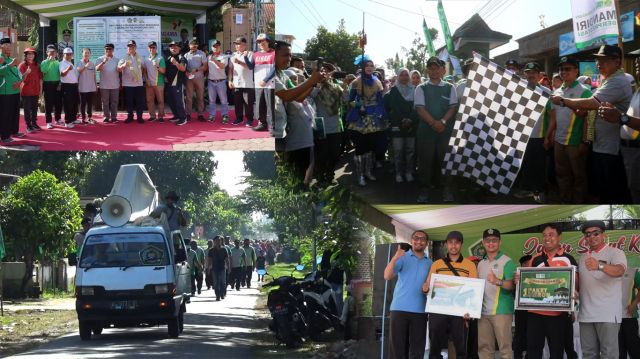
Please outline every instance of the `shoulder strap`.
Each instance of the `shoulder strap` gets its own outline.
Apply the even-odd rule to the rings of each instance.
[[[460,276],[456,269],[451,265],[451,260],[450,262],[449,258],[445,258],[444,261],[445,264],[452,273],[456,276]]]

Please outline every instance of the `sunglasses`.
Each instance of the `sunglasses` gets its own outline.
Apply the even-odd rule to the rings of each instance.
[[[585,238],[596,237],[602,234],[603,232],[599,230],[594,230],[596,231],[586,232],[584,234]]]

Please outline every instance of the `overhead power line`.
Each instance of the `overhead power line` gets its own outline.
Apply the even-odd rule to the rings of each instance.
[[[415,34],[419,33],[414,29],[410,29],[401,25],[394,23],[372,13],[366,11],[360,8],[354,6],[342,0],[337,0],[341,3],[347,6],[362,12],[370,16],[378,19],[389,24],[393,25],[397,27],[405,30],[414,34]]]

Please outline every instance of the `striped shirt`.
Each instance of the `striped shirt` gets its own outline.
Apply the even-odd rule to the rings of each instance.
[[[482,315],[510,314],[514,314],[514,298],[511,291],[503,289],[499,286],[490,283],[486,280],[491,270],[499,280],[513,280],[516,267],[514,262],[500,251],[493,260],[489,260],[486,256],[478,263],[478,274],[480,279],[485,279],[485,286],[482,309]]]
[[[560,144],[567,145],[577,145],[581,144],[583,140],[584,118],[575,114],[575,112],[567,107],[562,107],[558,106],[556,109],[556,121],[557,125],[555,133],[555,141]],[[566,98],[590,98],[593,94],[589,89],[581,84],[576,80],[568,86],[564,84],[554,92],[554,95],[560,96]]]

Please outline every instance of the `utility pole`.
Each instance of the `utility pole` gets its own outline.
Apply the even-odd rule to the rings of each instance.
[[[263,27],[264,27],[264,23],[262,13],[262,0],[254,0],[254,17],[255,15],[254,24],[255,26],[253,34],[253,46],[256,48],[253,50],[257,51],[257,42],[256,44],[257,37],[260,33]]]

